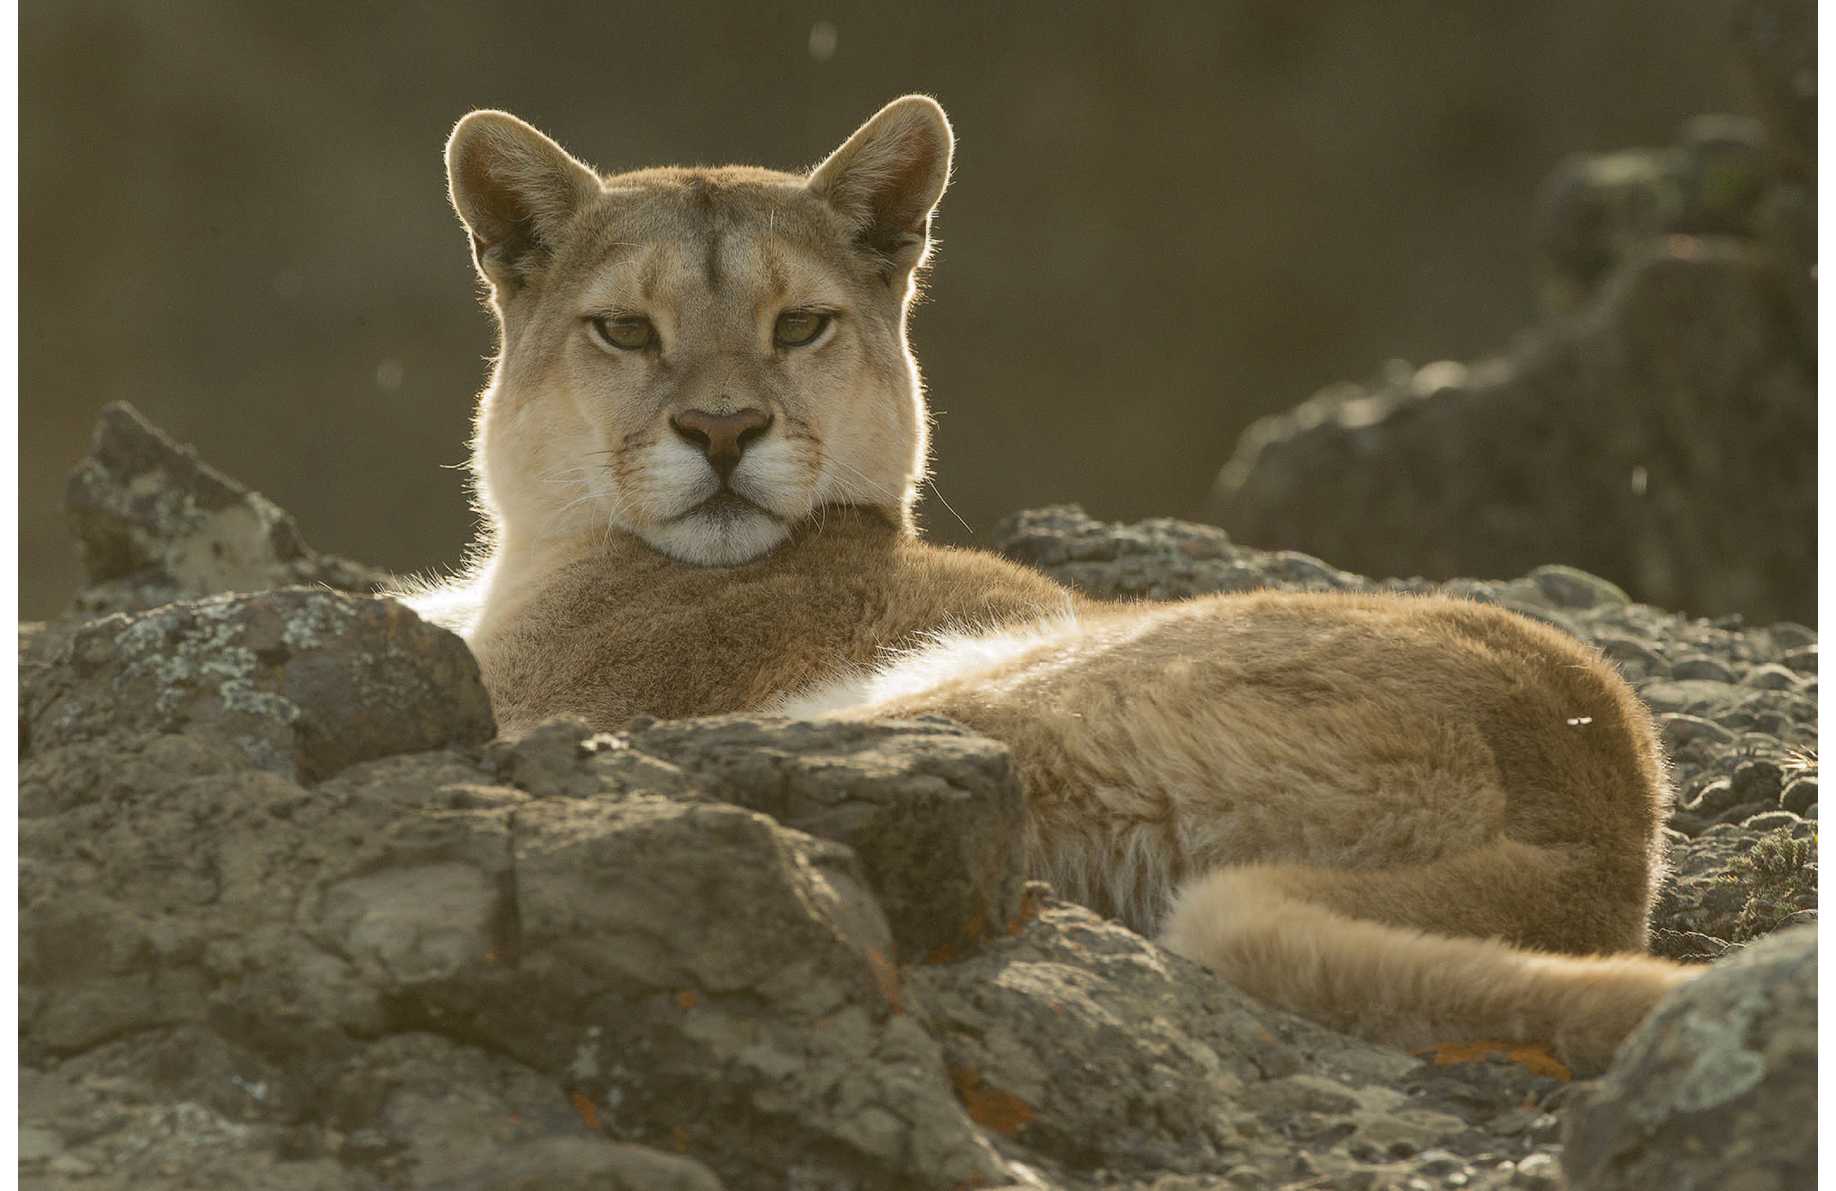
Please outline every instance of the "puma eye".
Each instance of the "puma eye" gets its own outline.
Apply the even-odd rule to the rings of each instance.
[[[788,311],[778,317],[774,332],[774,339],[777,345],[783,347],[795,347],[806,346],[819,337],[829,324],[832,316],[826,313],[815,311]]]
[[[598,337],[608,345],[623,351],[640,351],[653,346],[656,341],[655,328],[649,320],[641,317],[602,317],[594,317],[590,322]]]

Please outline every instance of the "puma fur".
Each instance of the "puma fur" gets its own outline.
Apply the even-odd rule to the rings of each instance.
[[[1594,1071],[1687,969],[1643,954],[1670,795],[1651,717],[1600,654],[1524,617],[1457,599],[1260,592],[1161,604],[1094,601],[989,553],[933,546],[919,538],[913,511],[927,463],[927,416],[905,320],[931,246],[930,219],[948,179],[954,135],[938,104],[913,95],[886,106],[807,176],[749,167],[663,168],[602,177],[512,115],[481,110],[460,121],[447,147],[450,190],[500,326],[500,351],[477,411],[471,473],[484,531],[464,576],[405,593],[425,614],[467,635],[506,733],[567,712],[611,730],[638,714],[675,717],[746,711],[833,718],[950,717],[1009,746],[1029,799],[1029,870],[1272,1003],[1351,1032],[1407,1047],[1482,1040],[1551,1045],[1577,1071]]]

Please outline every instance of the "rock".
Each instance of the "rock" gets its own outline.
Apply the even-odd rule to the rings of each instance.
[[[545,1185],[600,1185],[619,1170],[668,1167],[693,1187],[694,1169],[547,1141],[550,1135],[685,1149],[721,1177],[749,1187],[795,1166],[827,1184],[947,1186],[1006,1177],[956,1099],[937,1047],[911,1016],[886,925],[851,851],[703,796],[614,787],[595,797],[538,797],[504,786],[464,755],[427,752],[352,765],[308,790],[264,769],[222,768],[220,752],[193,751],[165,776],[87,796],[72,788],[124,744],[115,738],[60,745],[28,758],[21,779],[21,1049],[27,1067],[64,1076],[92,1060],[167,1037],[174,1059],[138,1059],[146,1099],[182,1107],[204,1087],[197,1121],[176,1126],[223,1140],[213,1185],[242,1185],[226,1171],[242,1160],[260,1166],[289,1146],[330,1164],[327,1185],[425,1186],[493,1186],[510,1160],[494,1146],[532,1136],[526,1155]],[[482,1097],[475,1112],[454,1110],[484,1055],[546,1090],[541,1115]],[[420,1035],[438,1035],[437,1053],[406,1075],[381,1073],[396,1051]],[[146,759],[171,746],[140,735],[130,751]],[[503,1129],[518,1119],[560,1122],[510,1136]],[[100,1154],[101,1169],[125,1170],[126,1156]],[[466,1131],[493,1145],[459,1144]]]
[[[1777,663],[1767,663],[1749,672],[1741,681],[1746,685],[1762,689],[1781,690],[1788,690],[1796,688],[1800,681],[1797,674],[1789,666]]]
[[[898,958],[941,960],[970,950],[985,939],[1003,934],[1019,912],[1024,872],[1024,800],[1005,748],[940,719],[880,724],[824,724],[734,718],[656,724],[633,731],[620,743],[680,768],[708,796],[760,811],[791,827],[848,845],[859,858],[893,931]]]
[[[1784,768],[1773,760],[1755,759],[1741,762],[1737,765],[1730,780],[1730,794],[1733,799],[1743,802],[1756,801],[1775,804],[1782,788],[1784,777]]]
[[[266,499],[198,460],[192,449],[174,443],[126,403],[116,401],[101,410],[90,453],[73,471],[66,489],[66,508],[87,579],[76,606],[84,614],[142,610],[177,600],[232,591],[242,592],[296,585],[322,585],[348,592],[372,592],[387,576],[343,559],[316,553],[306,545],[292,517]]]
[[[505,1191],[720,1191],[721,1183],[705,1166],[693,1160],[642,1147],[612,1144],[586,1138],[552,1138],[511,1147],[493,1155],[455,1180],[431,1186],[439,1191],[468,1191],[479,1187],[501,1188]]]
[[[1532,570],[1527,577],[1553,606],[1560,608],[1592,608],[1602,603],[1623,605],[1629,602],[1629,598],[1623,590],[1610,582],[1572,567],[1548,565]]]
[[[1779,829],[1791,830],[1801,821],[1800,816],[1782,810],[1768,809],[1747,817],[1739,821],[1741,828],[1750,831],[1767,832]]]
[[[1797,826],[1768,830],[1723,823],[1671,849],[1672,876],[1662,888],[1653,913],[1654,934],[1697,934],[1726,943],[1743,943],[1776,928],[1793,914],[1816,907],[1816,869],[1814,848],[1801,832],[1809,830],[1800,820]],[[1688,953],[1701,955],[1703,948],[1691,942]],[[1668,948],[1660,952],[1686,959]]]
[[[1781,656],[1780,663],[1795,674],[1815,677],[1818,671],[1818,651],[1815,645],[1792,649]]]
[[[1735,682],[1735,675],[1731,669],[1716,659],[1703,657],[1692,657],[1679,660],[1671,667],[1670,678],[1678,680],[1702,680],[1725,684]]]
[[[608,1141],[588,1130],[575,1107],[553,1082],[510,1060],[430,1034],[403,1034],[380,1041],[328,1069],[316,1119],[300,1119],[298,1108],[274,1110],[276,1089],[258,1060],[205,1031],[181,1028],[139,1035],[104,1045],[49,1071],[23,1070],[23,1119],[22,1139],[35,1138],[39,1149],[22,1166],[55,1148],[49,1173],[85,1173],[89,1187],[191,1186],[320,1189],[407,1187],[439,1191],[472,1191],[476,1188],[668,1188],[674,1191],[715,1191],[720,1184],[706,1168],[685,1158]]]
[[[1728,710],[1742,695],[1730,682],[1701,679],[1677,679],[1638,685],[1639,693],[1653,709],[1663,712],[1679,712],[1715,718],[1716,714]]]
[[[605,738],[595,739],[593,731],[583,720],[562,715],[542,723],[513,740],[496,739],[484,750],[487,762],[499,780],[540,797],[584,797],[604,791],[608,785],[603,775],[589,768],[587,762],[606,746]],[[666,788],[686,792],[691,788],[673,772],[668,770],[646,774],[651,788]]]
[[[1733,741],[1734,735],[1730,730],[1703,718],[1680,713],[1665,713],[1659,715],[1662,737],[1667,748],[1674,750],[1681,746],[1698,742],[1706,742],[1711,745],[1724,745]]]
[[[1705,784],[1683,804],[1685,809],[1698,816],[1713,819],[1741,804],[1734,791],[1732,781],[1728,779],[1718,779]]]
[[[1787,650],[1814,649],[1817,643],[1817,636],[1815,631],[1801,624],[1788,621],[1781,621],[1771,625],[1766,631],[1768,637],[1774,647]]]
[[[339,1072],[328,1098],[329,1108],[345,1139],[336,1149],[347,1165],[353,1164],[353,1140],[369,1132],[361,1148],[373,1156],[358,1161],[382,1180],[434,1191],[471,1191],[475,1188],[525,1188],[529,1191],[668,1188],[672,1191],[716,1191],[721,1183],[700,1162],[642,1147],[608,1142],[554,1081],[515,1061],[429,1034],[406,1033],[381,1041]]]
[[[1108,598],[1174,599],[1215,592],[1248,590],[1274,585],[1321,590],[1355,589],[1366,582],[1304,554],[1249,550],[1232,544],[1226,535],[1213,527],[1157,518],[1127,526],[1094,521],[1077,505],[1062,505],[1020,512],[996,524],[992,534],[997,549],[1019,561],[1034,565],[1089,593]]]
[[[1652,954],[1686,963],[1711,963],[1734,950],[1734,946],[1724,939],[1689,931],[1682,931],[1662,927],[1653,929],[1650,948]]]
[[[1816,1131],[1808,1126],[1816,1114],[1816,938],[1814,929],[1794,929],[1748,948],[1673,994],[1627,1042],[1608,1075],[1580,1093],[1569,1111],[1562,1162],[1572,1187],[1594,1191],[1661,1187],[1802,1188],[1816,1182]]]
[[[972,1116],[1012,1158],[1046,1172],[1144,1179],[1159,1172],[1216,1173],[1234,1185],[1275,1186],[1308,1179],[1335,1186],[1399,1186],[1437,1151],[1483,1162],[1476,1132],[1555,1092],[1556,1084],[1514,1064],[1436,1068],[1398,1052],[1352,1040],[1260,1005],[1204,971],[1082,908],[1059,902],[1038,888],[1038,911],[1013,937],[997,940],[963,963],[913,968],[908,979],[930,1029],[942,1039],[951,1074]],[[1485,1143],[1522,1156],[1531,1143],[1492,1137]]]
[[[317,590],[291,589],[174,604],[134,616],[117,614],[77,628],[56,656],[24,677],[23,716],[33,750],[100,738],[106,732],[180,733],[233,744],[251,765],[312,782],[364,759],[490,739],[496,729],[475,661],[461,640],[391,601]]]
[[[1786,176],[1759,125],[1715,116],[1690,122],[1673,148],[1575,158],[1556,172],[1539,199],[1538,233],[1544,318],[1500,356],[1467,365],[1450,362],[1395,368],[1367,383],[1333,385],[1292,409],[1249,426],[1218,475],[1204,513],[1243,545],[1304,550],[1356,571],[1433,576],[1517,574],[1555,558],[1610,581],[1643,601],[1705,613],[1809,619],[1815,615],[1815,426],[1814,227],[1806,185]]]
[[[731,716],[669,722],[641,719],[624,733],[595,735],[580,721],[560,719],[542,724],[519,740],[492,746],[492,767],[507,781],[536,795],[576,797],[636,789],[667,791],[673,796],[719,800],[769,814],[778,822],[849,846],[856,853],[894,932],[896,959],[940,961],[968,952],[986,938],[1004,932],[1021,909],[1024,857],[1023,800],[1006,749],[940,718],[873,724],[803,722],[769,718]]]
[[[1744,825],[1754,818],[1773,812],[1771,807],[1762,800],[1735,804],[1714,819],[1717,824],[1737,824]]]
[[[1625,637],[1605,636],[1596,639],[1596,643],[1605,656],[1617,664],[1623,674],[1630,678],[1640,678],[1647,677],[1664,669],[1665,664],[1661,656],[1642,643]]]
[[[115,1037],[216,1021],[237,1045],[267,1054],[279,1070],[297,1066],[295,1085],[268,1078],[278,1103],[305,1101],[322,1065],[348,1053],[350,1036],[375,1036],[386,1018],[377,991],[366,986],[351,957],[325,949],[302,931],[297,917],[319,874],[338,871],[370,849],[387,850],[394,823],[431,816],[447,826],[448,783],[479,783],[477,770],[448,754],[371,762],[307,789],[272,772],[223,765],[226,749],[181,753],[159,736],[91,740],[36,752],[21,764],[20,973],[21,1053],[27,1064],[83,1053]],[[92,786],[90,778],[125,755],[136,780]],[[405,895],[439,894],[441,883],[417,886],[409,874],[402,877]],[[481,860],[502,871],[502,838]],[[443,907],[430,899],[421,912],[438,915]],[[433,877],[448,877],[453,869],[434,867]]]
[[[479,965],[463,983],[446,980],[399,987],[400,1010],[413,1018],[442,1021],[563,1081],[583,1113],[620,1139],[681,1147],[739,1185],[753,1185],[797,1165],[832,1182],[896,1182],[945,1187],[999,1172],[949,1092],[935,1045],[904,1012],[898,973],[888,957],[891,937],[850,852],[735,807],[635,794],[614,800],[534,800],[517,806],[512,827],[516,934],[495,964]]]
[[[18,815],[22,821],[54,816],[91,804],[108,806],[139,797],[141,791],[161,788],[178,782],[233,776],[250,767],[242,751],[230,743],[177,734],[150,735],[116,734],[75,746],[39,749],[21,761]]]
[[[1817,782],[1815,778],[1796,778],[1782,789],[1779,796],[1779,808],[1801,816],[1817,804]]]

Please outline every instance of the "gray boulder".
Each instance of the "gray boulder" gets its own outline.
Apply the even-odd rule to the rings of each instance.
[[[517,934],[513,952],[472,982],[424,985],[411,999],[430,1020],[444,1020],[560,1079],[620,1138],[682,1147],[742,1186],[771,1185],[799,1167],[835,1182],[952,1186],[1000,1172],[949,1092],[935,1045],[905,1012],[888,930],[851,852],[735,807],[632,793],[618,799],[534,800],[515,813],[514,850]],[[373,904],[385,915],[399,900],[385,894]]]
[[[1624,1046],[1610,1073],[1577,1097],[1567,1117],[1563,1163],[1574,1191],[1640,1191],[1657,1186],[1682,1191],[1794,1189],[1813,1186],[1817,1167],[1817,945],[1813,927],[1783,931],[1716,967],[1669,999]]]
[[[1433,576],[1514,574],[1555,559],[1607,577],[1642,600],[1698,613],[1815,619],[1815,453],[1814,207],[1810,190],[1758,124],[1726,116],[1691,121],[1675,147],[1574,159],[1552,177],[1539,201],[1540,286],[1547,317],[1499,356],[1474,363],[1393,364],[1371,383],[1337,385],[1246,430],[1217,478],[1204,515],[1250,545],[1306,550],[1367,573],[1401,568]]]
[[[637,720],[625,733],[593,735],[580,720],[554,719],[516,741],[493,745],[492,762],[501,778],[533,794],[585,797],[610,788],[637,787],[668,791],[674,796],[717,800],[764,813],[787,826],[847,845],[855,852],[893,931],[896,959],[941,961],[964,954],[1007,928],[1019,912],[1023,878],[1023,801],[1007,750],[940,717],[872,724],[819,724],[771,718],[731,716],[682,721]]]
[[[900,960],[948,961],[1005,932],[1019,913],[1024,875],[1024,801],[1006,749],[943,719],[882,724],[817,724],[736,719],[649,724],[630,732],[630,748],[680,767],[708,796],[764,813],[788,826],[849,845],[858,857],[891,926]]]
[[[629,1157],[609,1140],[687,1152],[735,1186],[791,1185],[795,1171],[819,1184],[939,1186],[999,1182],[1003,1168],[958,1103],[935,1043],[911,1015],[890,932],[852,852],[733,805],[610,776],[592,797],[537,796],[497,783],[493,773],[457,752],[408,754],[354,765],[310,788],[242,762],[235,750],[182,735],[121,735],[34,750],[21,773],[21,1054],[32,1076],[78,1081],[92,1061],[133,1067],[132,1096],[194,1114],[202,1143],[155,1173],[205,1180],[239,1161],[282,1164],[286,1179],[349,1177],[351,1186],[470,1186],[513,1169],[512,1157],[450,1139],[491,1114],[534,1122],[514,1137],[547,1185],[591,1185]],[[129,1132],[141,1117],[114,1115],[97,1136],[52,1118],[34,1124],[41,1159],[126,1180],[142,1169]],[[450,1087],[473,1087],[472,1069],[492,1071],[452,1123],[434,1123]],[[119,780],[97,781],[123,753],[132,759]],[[410,1056],[413,1078],[384,1076]]]
[[[28,1068],[21,1073],[21,1170],[24,1186],[119,1191],[149,1187],[231,1187],[265,1191],[373,1191],[401,1187],[440,1191],[520,1188],[529,1191],[717,1191],[721,1183],[703,1165],[678,1155],[606,1141],[588,1131],[577,1108],[549,1080],[521,1064],[430,1033],[392,1035],[328,1065],[312,1106],[275,1104],[284,1085],[258,1056],[207,1029],[176,1029],[110,1042],[46,1070]]]
[[[311,583],[349,592],[373,592],[386,575],[349,561],[313,551],[304,541],[293,518],[264,497],[198,460],[194,452],[170,439],[123,401],[102,408],[89,454],[75,467],[66,487],[66,509],[87,579],[75,605],[82,614],[143,610],[181,598]]]
[[[179,733],[232,744],[252,765],[311,782],[364,759],[487,740],[496,729],[475,659],[460,639],[392,601],[320,590],[290,589],[172,604],[136,615],[118,614],[66,629],[42,650],[29,650],[22,690],[22,723],[30,747],[51,748],[123,732]]]

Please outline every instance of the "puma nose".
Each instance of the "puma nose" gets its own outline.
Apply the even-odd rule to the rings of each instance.
[[[729,477],[741,458],[747,446],[766,432],[773,422],[772,416],[757,408],[748,408],[734,413],[718,414],[692,409],[671,416],[670,425],[680,437],[703,451],[712,466],[723,481]]]

